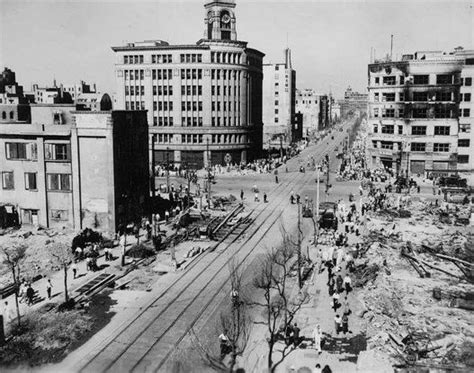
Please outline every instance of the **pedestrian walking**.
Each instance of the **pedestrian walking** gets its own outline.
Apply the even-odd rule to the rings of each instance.
[[[279,182],[278,175],[275,175],[275,181],[277,185]]]
[[[343,291],[343,279],[340,274],[339,274],[336,279],[336,287],[337,293],[342,293]]]
[[[297,323],[295,323],[293,329],[293,344],[295,348],[299,345],[300,341],[300,329],[297,325]]]
[[[226,334],[227,334],[227,330],[225,330],[219,335],[220,351],[220,356],[221,360],[223,359],[228,352],[228,346],[229,340]]]
[[[76,279],[77,275],[78,268],[76,263],[73,263],[72,268],[73,275],[73,279]]]
[[[255,193],[254,200],[254,202],[259,202],[259,197],[258,193]]]
[[[265,203],[269,202],[267,200],[267,195],[265,191],[263,195],[264,203]]]
[[[352,290],[351,283],[351,279],[349,275],[347,273],[344,278],[343,283],[345,288],[346,294],[350,294],[348,293]]]
[[[33,303],[34,296],[35,292],[33,288],[32,289],[31,284],[28,284],[28,286],[26,292],[27,299],[28,303],[28,305],[32,305]]]
[[[321,328],[319,324],[318,324],[313,331],[313,335],[314,345],[318,353],[322,353],[321,344]]]
[[[342,305],[339,303],[339,299],[340,297],[337,291],[333,293],[332,300],[332,307],[334,311],[338,311],[336,310]]]
[[[165,222],[168,222],[170,214],[168,210],[165,210]]]
[[[244,192],[242,188],[240,192],[240,198],[242,202],[244,198]]]
[[[344,314],[342,317],[342,332],[345,334],[349,332],[348,325],[348,315]]]
[[[49,279],[48,278],[46,288],[48,299],[51,299],[52,287],[51,280]]]
[[[338,336],[342,328],[342,319],[339,314],[336,314],[335,319],[334,317],[335,327],[335,331]]]

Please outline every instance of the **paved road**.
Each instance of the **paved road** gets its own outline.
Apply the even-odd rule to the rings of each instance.
[[[70,358],[65,361],[63,368],[69,371],[94,372],[147,372],[166,371],[165,364],[174,350],[197,322],[218,304],[228,291],[228,263],[235,257],[239,263],[248,263],[265,250],[264,240],[273,240],[274,230],[278,231],[278,220],[289,204],[289,194],[292,189],[296,192],[304,189],[305,185],[314,184],[314,173],[309,172],[305,174],[296,172],[280,173],[281,181],[269,194],[271,198],[269,203],[256,205],[252,215],[255,221],[245,233],[245,238],[221,244],[214,252],[202,255],[182,273],[173,277],[165,286],[161,286],[150,293],[142,300],[141,307],[132,314],[122,319],[122,323],[106,333],[100,333]],[[337,131],[334,135],[334,140],[325,140],[320,144],[309,147],[299,157],[289,161],[289,168],[296,169],[301,161],[312,155],[318,161],[340,144],[346,133]]]

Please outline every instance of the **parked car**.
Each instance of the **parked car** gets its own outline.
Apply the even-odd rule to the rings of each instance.
[[[319,204],[319,225],[321,228],[337,230],[338,224],[336,215],[336,211],[337,205],[333,202],[324,202]]]

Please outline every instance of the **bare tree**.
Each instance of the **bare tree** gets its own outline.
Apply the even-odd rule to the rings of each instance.
[[[219,353],[218,355],[200,341],[195,332],[191,331],[194,344],[198,349],[201,357],[205,364],[218,371],[225,372],[233,372],[238,356],[242,355],[246,348],[248,343],[252,323],[248,311],[246,298],[243,293],[242,280],[242,273],[239,268],[235,259],[229,262],[230,279],[232,288],[232,292],[238,299],[232,299],[227,308],[220,313],[220,327],[225,332],[228,342],[230,359],[226,364]]]
[[[0,247],[3,255],[3,263],[8,266],[12,274],[13,280],[15,287],[15,300],[17,315],[17,320],[19,326],[21,322],[19,306],[18,293],[20,277],[20,273],[21,265],[24,261],[26,254],[27,246],[23,243],[18,242],[14,242],[10,247]]]
[[[294,257],[297,253],[297,249],[291,244],[291,240],[284,236],[283,245],[278,249],[272,249],[263,260],[257,274],[254,279],[253,284],[255,288],[263,292],[264,303],[253,303],[264,309],[265,322],[256,322],[266,324],[269,336],[267,337],[268,349],[267,366],[270,371],[274,372],[277,366],[296,348],[290,344],[285,335],[295,315],[308,298],[308,293],[299,291],[296,296],[292,296],[289,281],[290,274],[295,263]],[[273,360],[275,351],[281,353],[277,361]],[[282,339],[285,343],[279,343]]]
[[[65,302],[69,301],[67,281],[68,277],[68,268],[69,264],[73,262],[74,258],[72,251],[68,245],[63,243],[58,243],[53,244],[49,246],[49,253],[51,257],[53,263],[63,269],[64,273],[64,282]]]

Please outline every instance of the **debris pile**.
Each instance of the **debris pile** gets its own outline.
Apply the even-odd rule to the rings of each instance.
[[[359,251],[359,258],[355,260],[354,286],[358,288],[358,299],[363,306],[357,314],[366,324],[369,348],[381,351],[393,357],[393,363],[401,367],[414,366],[457,368],[474,364],[474,320],[472,313],[474,309],[474,255],[473,236],[469,231],[469,227],[461,227],[454,224],[459,212],[449,212],[449,219],[440,219],[440,211],[435,210],[421,199],[410,204],[409,211],[412,217],[407,220],[389,211],[371,213],[367,225],[368,231]]]

